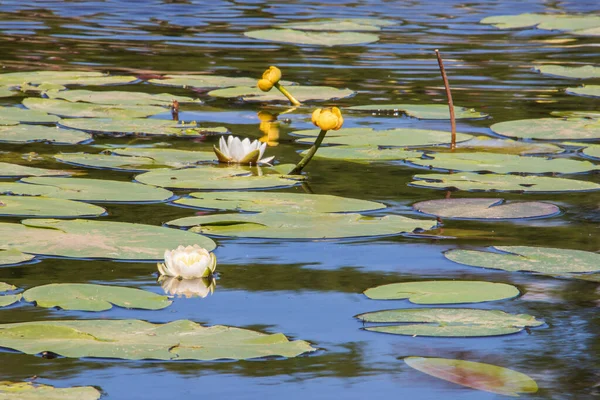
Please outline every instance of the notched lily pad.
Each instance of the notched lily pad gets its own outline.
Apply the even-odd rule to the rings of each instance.
[[[596,78],[600,77],[600,67],[596,67],[591,65],[579,66],[574,67],[555,65],[542,65],[534,67],[534,71],[538,72],[542,74],[547,75],[565,78],[582,79]]]
[[[538,143],[519,141],[508,139],[496,139],[483,136],[475,137],[469,140],[457,143],[454,153],[473,152],[481,152],[522,155],[543,154],[553,154],[563,152],[562,148],[556,145],[549,143]],[[444,152],[451,152],[450,147],[433,146],[420,148],[420,150],[424,150],[433,151],[437,153]]]
[[[370,18],[329,18],[327,19],[321,19],[313,21],[300,21],[281,24],[279,27],[286,28],[308,31],[380,31],[382,27],[394,25],[398,23],[382,19]]]
[[[8,250],[0,250],[0,266],[17,264],[25,262],[30,261],[35,258],[34,256],[29,254],[25,254],[19,251],[14,249]],[[6,290],[8,289],[3,289]]]
[[[396,148],[381,148],[377,146],[343,146],[333,146],[321,147],[314,156],[316,158],[322,158],[348,161],[360,163],[364,163],[382,161],[394,161],[417,157],[423,154],[420,152]],[[308,149],[300,153],[303,157],[308,151]]]
[[[92,140],[92,135],[83,132],[39,125],[18,125],[14,126],[0,126],[0,142],[18,143],[37,142],[44,142],[56,144],[76,144],[86,142]]]
[[[600,35],[600,31],[597,31],[600,26],[600,17],[594,14],[584,15],[554,14],[546,14],[526,13],[518,15],[508,15],[487,17],[480,21],[480,23],[487,24],[491,24],[498,28],[502,29],[525,28],[534,27],[545,30],[558,30],[576,34],[595,36],[593,35]]]
[[[566,119],[554,118],[541,118],[539,119],[530,119],[510,121],[494,124],[489,128],[499,135],[523,139],[558,140],[589,140],[600,139],[600,120],[585,118],[570,118]]]
[[[54,156],[55,160],[79,166],[86,167],[123,171],[142,172],[153,168],[164,167],[164,165],[158,164],[152,159],[147,157],[123,156],[116,155],[103,152],[98,154],[82,153],[61,153]]]
[[[0,162],[0,177],[12,177],[35,176],[65,176],[73,174],[68,171],[31,167],[15,164]]]
[[[145,119],[137,118],[131,119],[81,118],[77,119],[64,119],[60,121],[60,125],[69,128],[77,129],[95,133],[102,133],[137,134],[194,137],[203,136],[207,134],[223,134],[229,131],[223,127],[201,127],[196,123],[183,123],[176,121],[156,119]]]
[[[8,196],[0,195],[0,216],[44,217],[55,217],[59,218],[68,217],[93,217],[103,215],[106,211],[104,208],[90,204],[69,200],[45,197]]]
[[[458,219],[488,219],[492,220],[505,219],[538,218],[543,217],[552,216],[560,213],[560,208],[554,204],[542,202],[506,202],[502,199],[472,198],[461,198],[459,199],[445,199],[424,201],[413,204],[413,209],[423,213],[445,218]]]
[[[41,85],[45,84],[60,85],[83,85],[87,86],[98,85],[108,85],[132,83],[138,80],[135,76],[117,75],[108,75],[98,72],[70,71],[31,71],[27,72],[17,72],[0,74],[0,85],[17,86],[24,84]]]
[[[240,86],[254,86],[257,82],[257,78],[243,77],[233,77],[213,75],[166,75],[160,79],[150,79],[148,82],[159,85],[186,88],[190,88],[207,89]],[[279,81],[283,85],[292,83],[287,81]]]
[[[423,105],[403,104],[373,104],[366,105],[347,107],[348,110],[363,111],[368,111],[380,114],[385,114],[401,112],[408,116],[420,119],[442,120],[446,119],[450,119],[450,115],[448,106],[443,104],[427,104]],[[488,117],[488,114],[482,113],[465,107],[455,106],[454,109],[456,119],[479,119]]]
[[[591,97],[600,97],[600,85],[583,85],[585,86],[574,88],[567,88],[566,91],[567,94],[571,94],[575,95]]]
[[[250,87],[241,87],[237,87],[218,89],[208,92],[208,96],[223,98],[239,98],[244,101],[253,102],[279,101],[290,102],[285,96],[276,89],[266,92],[261,91],[258,87],[254,86]],[[288,89],[298,101],[317,101],[337,99],[349,97],[357,93],[349,89],[342,89],[326,86],[293,86]]]
[[[22,294],[0,294],[0,307],[5,307],[13,304],[21,300]],[[0,282],[0,292],[12,291],[18,289],[13,285],[11,285],[4,282]],[[1,391],[0,393],[0,400],[1,398]],[[2,251],[0,255],[1,256]]]
[[[26,290],[23,294],[24,301],[35,302],[37,306],[47,308],[56,307],[66,310],[95,311],[103,311],[111,309],[113,305],[125,308],[153,310],[164,309],[172,303],[167,297],[143,290],[134,288],[115,286],[91,284],[59,283],[39,286]]]
[[[52,123],[56,122],[60,120],[60,118],[54,115],[50,115],[44,112],[34,110],[30,110],[16,107],[0,107],[0,120],[16,121],[23,123]]]
[[[31,400],[98,400],[101,396],[101,392],[93,387],[89,386],[58,388],[48,385],[39,384],[31,382],[20,382],[0,381],[0,399],[6,400],[10,399]]]
[[[251,38],[269,41],[305,45],[328,46],[351,45],[372,43],[379,40],[379,36],[371,33],[353,32],[349,31],[339,32],[313,31],[305,31],[294,29],[265,29],[245,32],[244,35]]]
[[[22,103],[29,109],[41,112],[58,115],[63,117],[78,118],[141,118],[163,113],[167,111],[164,107],[154,106],[124,105],[109,105],[85,103],[75,103],[63,100],[56,99],[34,98],[25,98]]]
[[[143,92],[117,91],[100,91],[78,90],[66,90],[64,91],[52,90],[45,93],[51,99],[60,99],[72,102],[78,102],[113,105],[146,105],[169,106],[175,101],[182,103],[194,103],[201,104],[202,102],[196,98],[172,95],[167,93],[155,94],[151,94]]]

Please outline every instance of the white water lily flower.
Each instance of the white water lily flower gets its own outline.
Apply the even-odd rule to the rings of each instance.
[[[214,145],[214,151],[219,161],[225,163],[254,164],[267,164],[275,158],[273,157],[262,159],[262,157],[267,146],[266,142],[261,144],[258,140],[251,141],[247,138],[241,140],[237,137],[229,136],[226,141],[223,137],[220,138],[219,143],[219,149]]]
[[[185,247],[181,245],[175,250],[165,250],[164,257],[166,263],[158,263],[158,269],[161,275],[171,276],[181,279],[190,279],[206,277],[212,275],[216,268],[216,256],[205,249],[197,245],[189,246]]]
[[[183,296],[187,298],[196,297],[204,298],[215,291],[216,281],[214,278],[178,279],[178,278],[161,275],[159,282],[167,295],[179,296]]]

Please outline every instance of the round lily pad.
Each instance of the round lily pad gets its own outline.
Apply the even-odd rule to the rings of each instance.
[[[376,112],[378,114],[384,114],[402,112],[409,116],[420,119],[424,119],[441,120],[450,119],[450,115],[448,106],[443,104],[427,104],[423,105],[403,104],[369,104],[371,105],[352,106],[345,109],[351,110]],[[456,119],[478,119],[487,117],[489,115],[465,107],[455,106],[454,109]]]
[[[484,251],[466,250],[451,250],[445,253],[446,258],[459,263],[473,266],[511,271],[528,271],[546,274],[558,274],[592,272],[600,271],[600,254],[586,251],[541,247],[515,246],[495,246],[491,248],[504,253]]]
[[[25,98],[22,103],[29,109],[65,117],[78,118],[141,118],[158,114],[168,111],[163,107],[155,106],[124,105],[105,105],[86,103],[75,103],[63,100],[39,98]]]
[[[165,249],[174,249],[181,245],[185,246],[197,244],[210,251],[217,246],[212,240],[204,236],[184,231],[149,225],[119,222],[83,220],[27,219],[20,224],[8,223],[0,223],[0,249],[16,249],[26,253],[63,257],[130,260],[163,260]]]
[[[508,139],[496,139],[482,136],[480,137],[475,137],[469,140],[457,143],[456,148],[453,152],[481,152],[494,153],[522,155],[539,154],[552,154],[564,152],[562,148],[556,145],[549,143],[538,143],[519,141]],[[438,153],[452,151],[449,147],[443,147],[438,146],[427,148],[427,150],[434,151]]]
[[[321,158],[342,160],[361,163],[381,161],[390,161],[403,160],[407,158],[413,158],[422,155],[422,153],[414,151],[397,148],[380,148],[376,146],[329,146],[325,147],[321,147],[314,156],[316,158]],[[309,151],[307,149],[300,154],[303,156]]]
[[[379,286],[365,290],[364,293],[368,298],[377,300],[408,299],[411,303],[420,304],[450,304],[473,303],[506,299],[515,297],[520,294],[519,290],[515,287],[511,285],[500,283],[495,283],[480,281],[421,281],[417,282],[410,282],[396,283]]]
[[[64,119],[60,121],[60,125],[69,128],[77,129],[97,133],[115,133],[155,135],[165,135],[191,137],[202,136],[211,133],[223,134],[229,131],[223,127],[200,127],[195,123],[181,123],[176,121],[157,119],[143,119],[139,118],[131,119],[79,118],[77,119]]]
[[[504,136],[522,139],[561,140],[587,140],[600,139],[600,121],[583,118],[571,118],[567,119],[553,118],[542,118],[538,119],[528,119],[503,122],[495,124],[490,127],[495,133]]]
[[[158,169],[135,176],[137,181],[145,184],[168,188],[207,190],[225,190],[258,189],[291,187],[299,183],[301,178],[290,177],[279,174],[261,175],[259,176],[253,175],[246,169],[235,167],[207,166],[193,168],[177,169]]]
[[[505,203],[503,199],[471,198],[461,198],[459,199],[445,199],[424,201],[413,204],[413,209],[423,213],[445,218],[460,219],[489,219],[493,220],[504,219],[537,218],[555,215],[560,212],[560,208],[553,204],[542,202],[513,202]]]
[[[412,178],[415,180],[409,183],[410,186],[436,189],[452,189],[474,191],[492,191],[503,192],[503,191],[532,193],[539,192],[567,192],[590,191],[600,190],[600,185],[594,182],[552,177],[534,176],[501,175],[493,174],[479,174],[464,172],[466,173],[448,174],[434,174],[416,175]]]
[[[567,88],[566,91],[567,94],[571,94],[575,95],[591,97],[600,97],[600,85],[583,85],[585,86],[574,88]]]
[[[587,145],[582,151],[582,153],[586,155],[595,159],[600,159],[600,145]]]
[[[305,31],[293,29],[265,29],[245,32],[244,35],[251,38],[269,41],[304,45],[331,46],[365,44],[375,42],[379,40],[379,36],[371,33],[353,32],[349,31],[339,32],[313,31]]]
[[[20,301],[23,295],[19,294],[9,294],[7,295],[0,295],[0,307],[5,307],[16,303]],[[1,393],[0,391],[0,395],[1,397]]]
[[[71,172],[62,170],[57,170],[31,167],[15,164],[0,162],[0,177],[12,177],[35,176],[62,176],[71,175]]]
[[[49,83],[56,85],[84,85],[88,86],[95,85],[108,85],[132,83],[138,80],[135,76],[115,75],[108,75],[98,72],[70,71],[31,71],[27,72],[19,72],[0,74],[0,85],[17,86],[25,83],[39,85]]]
[[[241,77],[232,77],[213,75],[167,75],[160,79],[150,79],[149,82],[153,84],[186,88],[200,88],[204,89],[209,88],[216,88],[240,86],[254,86],[257,82],[257,78]],[[285,80],[280,82],[284,84]]]
[[[406,357],[404,360],[406,364],[415,369],[426,374],[460,385],[475,389],[502,395],[517,397],[521,394],[529,394],[538,392],[538,385],[534,380],[525,374],[506,368],[484,363],[452,359],[425,357]]]
[[[184,150],[168,148],[140,148],[133,147],[129,148],[117,148],[111,150],[111,153],[125,156],[146,157],[154,160],[158,164],[174,167],[179,167],[192,165],[203,162],[215,161],[216,157],[213,151]]]
[[[47,308],[56,307],[66,310],[97,311],[103,311],[111,309],[113,305],[125,308],[156,310],[165,308],[172,303],[166,296],[160,295],[140,289],[127,287],[92,284],[58,283],[39,286],[26,290],[23,294],[24,301],[35,302],[37,306]]]
[[[534,67],[535,71],[545,75],[549,75],[558,77],[579,79],[600,78],[600,67],[596,67],[591,65],[580,66],[572,67],[556,65],[542,65]]]
[[[60,120],[60,118],[54,115],[50,115],[44,112],[34,110],[30,110],[16,107],[0,107],[0,120],[17,121],[23,123],[51,123],[56,122]]]
[[[124,171],[141,172],[158,167],[164,167],[164,165],[158,164],[153,159],[146,157],[138,157],[122,156],[104,153],[95,154],[85,153],[61,153],[53,157],[59,161],[79,166]]]
[[[532,327],[541,326],[543,322],[530,315],[524,314],[511,314],[498,310],[491,310],[456,308],[421,308],[419,309],[402,309],[371,312],[358,315],[355,317],[365,322],[376,323],[401,323],[401,325],[390,325],[368,326],[363,329],[370,331],[388,333],[400,335],[421,336],[457,337],[470,337],[503,335],[516,333],[521,331],[526,327]]]
[[[167,226],[190,227],[192,231],[210,235],[263,238],[300,239],[319,239],[391,235],[431,229],[437,225],[436,220],[415,219],[394,215],[390,215],[383,217],[370,217],[357,214],[298,213],[288,213],[267,212],[255,214],[223,214],[203,216],[186,217],[167,222]]]
[[[10,89],[12,88],[8,87],[0,87],[0,98],[9,97],[13,96],[16,92]]]
[[[534,27],[545,30],[558,30],[576,33],[583,31],[600,27],[600,17],[594,14],[582,15],[556,14],[547,14],[525,13],[517,15],[506,15],[487,17],[481,20],[480,23],[487,24],[491,24],[498,28],[503,29],[523,28]]]
[[[8,250],[0,250],[0,266],[5,265],[10,265],[17,264],[29,261],[36,257],[32,256],[34,255],[25,254],[19,251],[14,249]]]
[[[104,208],[90,204],[69,200],[44,197],[12,196],[8,196],[0,195],[0,216],[63,217],[87,217],[100,216],[106,212]]]
[[[0,399],[16,399],[15,395],[22,400],[96,400],[100,398],[102,394],[96,388],[89,386],[58,388],[49,385],[45,385],[31,382],[18,382],[0,381]]]
[[[61,129],[39,125],[17,125],[15,126],[0,126],[0,141],[5,142],[19,143],[34,142],[46,142],[56,144],[76,144],[92,140],[92,135],[83,132],[71,130]]]
[[[173,203],[190,207],[225,210],[231,210],[257,212],[267,211],[272,212],[307,212],[311,213],[354,212],[382,209],[386,207],[384,204],[375,202],[330,195],[324,195],[297,193],[277,193],[260,191],[250,192],[241,192],[229,191],[227,192],[210,192],[190,193],[191,198],[184,198],[178,199]]]
[[[257,86],[247,87],[239,86],[237,87],[218,89],[208,92],[208,96],[223,98],[241,98],[243,101],[256,102],[277,101],[290,102],[285,96],[275,88],[268,92],[263,92]],[[342,89],[326,86],[291,86],[288,91],[299,101],[315,101],[339,99],[354,95],[356,92],[349,89]]]
[[[167,93],[155,94],[151,94],[143,92],[119,91],[100,91],[78,90],[52,90],[45,93],[51,99],[60,99],[72,102],[81,102],[98,104],[119,105],[149,105],[168,106],[172,105],[173,101],[177,101],[180,103],[203,103],[198,99],[188,97],[171,95]]]
[[[381,19],[371,18],[330,18],[313,21],[300,21],[287,23],[279,25],[280,27],[293,29],[315,31],[380,31],[381,27],[393,25],[396,25],[396,22]]]
[[[74,358],[90,357],[127,359],[134,360],[152,359],[159,360],[206,360],[229,359],[238,360],[272,356],[293,357],[316,350],[308,342],[300,340],[290,341],[281,333],[269,334],[238,328],[219,325],[206,327],[188,320],[179,320],[163,324],[155,324],[138,320],[70,320],[30,322],[7,324],[0,324],[0,347],[13,349],[27,354],[37,354],[45,351],[49,351],[65,357]]]
[[[571,110],[569,111],[553,111],[549,114],[555,116],[570,118],[581,118],[600,119],[600,112],[592,111],[587,111]]]
[[[540,157],[524,156],[505,154],[477,152],[467,153],[446,153],[428,154],[426,158],[411,158],[406,161],[412,164],[430,168],[458,171],[491,172],[500,174],[517,173],[529,173],[533,174],[550,173],[561,173],[566,174],[586,172],[600,169],[600,166],[587,161],[572,160],[564,158],[549,159]]]

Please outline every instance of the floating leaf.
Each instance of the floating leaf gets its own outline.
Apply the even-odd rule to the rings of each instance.
[[[541,202],[513,202],[505,203],[503,199],[469,198],[462,198],[460,199],[445,199],[424,201],[413,204],[413,209],[423,213],[445,218],[472,219],[508,219],[535,218],[555,215],[560,212],[560,208],[553,204]]]
[[[427,104],[423,105],[403,104],[373,104],[348,107],[347,110],[367,111],[371,111],[379,113],[396,113],[400,111],[409,116],[420,119],[431,119],[435,120],[444,119],[450,119],[449,109],[447,105],[439,104]],[[488,115],[465,107],[455,106],[454,109],[456,119],[478,119],[487,117]]]
[[[481,152],[494,153],[522,155],[537,154],[550,154],[563,152],[563,148],[550,143],[535,143],[505,139],[495,139],[484,136],[476,137],[469,140],[457,143],[456,149],[452,152]],[[446,147],[434,146],[436,147],[422,148],[420,150],[426,150],[433,151],[438,153],[451,151],[450,146]]]
[[[70,128],[82,130],[97,133],[124,133],[154,135],[162,135],[183,136],[190,137],[203,136],[209,133],[216,133],[220,134],[227,133],[227,129],[223,127],[200,127],[195,123],[188,123],[184,124],[177,121],[154,119],[124,119],[86,118],[79,118],[77,119],[64,119],[60,121],[60,125]]]
[[[409,186],[439,189],[452,189],[474,191],[496,191],[501,192],[506,191],[531,193],[538,192],[591,191],[600,190],[600,185],[593,182],[551,177],[535,176],[500,175],[492,174],[459,173],[457,174],[434,174],[416,175],[412,178],[415,180],[409,183]]]
[[[15,249],[28,253],[63,257],[131,260],[163,260],[165,249],[173,249],[181,245],[185,246],[197,244],[209,250],[213,250],[217,246],[212,240],[204,236],[179,230],[141,224],[118,222],[84,220],[26,219],[19,224],[9,223],[0,223],[0,249]]]
[[[166,75],[160,79],[150,79],[149,82],[153,84],[186,88],[200,88],[204,89],[209,88],[218,88],[240,86],[254,86],[257,82],[257,78],[237,77],[232,77],[213,75]],[[291,82],[284,81],[280,81],[281,84],[288,84]]]
[[[10,399],[31,400],[98,400],[101,396],[101,392],[94,388],[89,386],[85,387],[79,387],[57,388],[47,385],[39,384],[31,382],[18,382],[0,381],[0,399],[6,400]]]
[[[100,216],[106,212],[104,208],[90,204],[69,200],[44,197],[6,196],[0,195],[0,216],[26,216],[45,217],[87,217]]]
[[[586,118],[561,119],[559,118],[542,118],[538,119],[528,119],[503,122],[492,125],[490,128],[496,133],[503,136],[526,139],[561,140],[600,139],[600,121]]]
[[[23,295],[19,294],[15,294],[9,295],[11,294],[7,295],[0,295],[0,307],[5,307],[13,304],[20,301]],[[1,393],[0,391],[0,395],[1,397]]]
[[[556,116],[570,118],[581,118],[600,119],[600,112],[590,111],[586,111],[572,110],[570,111],[555,111],[551,112],[551,115]]]
[[[208,92],[208,96],[223,98],[240,98],[244,101],[264,102],[267,101],[279,101],[290,102],[282,93],[275,89],[268,92],[263,92],[257,86],[247,87],[238,86],[230,88],[218,89]],[[330,100],[343,98],[351,96],[356,93],[349,89],[342,89],[326,86],[294,86],[289,90],[298,101],[311,101]]]
[[[157,106],[117,105],[104,105],[85,103],[74,103],[64,100],[37,98],[27,98],[23,100],[23,105],[30,109],[51,114],[55,114],[63,117],[80,118],[141,118],[167,112],[165,108]]]
[[[530,315],[524,314],[511,314],[498,310],[491,310],[456,308],[422,308],[420,309],[402,309],[371,312],[358,315],[355,317],[365,322],[380,323],[402,323],[402,325],[392,325],[370,326],[364,328],[364,330],[402,335],[419,336],[462,337],[493,336],[510,334],[519,332],[526,327],[532,327],[541,326],[543,322]]]
[[[518,397],[521,393],[535,393],[539,390],[535,381],[527,375],[513,370],[489,364],[467,361],[450,359],[425,357],[406,357],[404,360],[406,364],[415,369],[431,376],[474,389],[510,396]]]
[[[95,168],[103,168],[122,171],[142,172],[156,167],[164,167],[164,165],[158,164],[153,159],[146,157],[133,157],[102,153],[98,154],[80,153],[61,153],[53,157],[59,161],[79,166]]]
[[[36,142],[48,142],[56,144],[76,144],[88,141],[92,139],[91,135],[86,133],[72,130],[61,129],[39,125],[17,125],[15,126],[0,126],[0,141],[17,143]]]
[[[514,246],[495,246],[491,248],[505,253],[496,253],[484,251],[464,250],[451,250],[445,253],[446,258],[458,263],[485,268],[500,269],[508,271],[528,271],[546,274],[557,274],[591,272],[600,271],[600,254],[585,251],[542,247]]]
[[[399,148],[380,148],[376,146],[329,146],[319,148],[319,151],[313,156],[316,158],[336,159],[362,163],[380,161],[389,161],[402,160],[415,157],[422,155],[421,152],[406,150]],[[309,151],[307,149],[300,154],[303,156]]]
[[[600,85],[583,85],[585,86],[574,88],[567,88],[566,91],[567,94],[571,94],[575,95],[593,97],[600,97]],[[598,124],[596,126],[598,129]]]
[[[155,94],[151,94],[143,92],[119,91],[104,91],[74,90],[59,91],[57,90],[46,91],[46,95],[51,99],[60,99],[72,102],[81,102],[98,104],[117,105],[149,105],[168,106],[172,105],[173,101],[177,101],[180,103],[203,103],[198,99],[188,97],[171,95],[167,93]]]
[[[257,212],[267,211],[272,212],[307,212],[311,213],[354,212],[382,209],[386,207],[384,204],[375,202],[329,195],[324,195],[297,193],[278,193],[258,191],[254,192],[240,192],[231,191],[223,192],[190,193],[191,198],[182,198],[173,203],[192,207],[225,210],[231,210]]]
[[[66,310],[95,311],[103,311],[111,309],[113,305],[125,308],[156,310],[165,308],[172,303],[167,297],[143,290],[134,288],[116,286],[89,284],[60,283],[39,286],[26,290],[23,294],[24,301],[35,302],[37,306],[46,308],[57,307]]]
[[[166,148],[138,148],[132,147],[130,148],[119,148],[111,150],[112,153],[125,156],[147,157],[152,159],[158,164],[160,164],[175,167],[187,166],[203,162],[207,162],[216,160],[216,157],[213,151],[197,151]]]
[[[317,350],[307,342],[302,340],[290,341],[281,333],[265,334],[249,330],[219,325],[209,327],[205,327],[188,320],[180,320],[162,324],[154,324],[138,320],[62,320],[4,324],[0,324],[0,346],[31,354],[50,351],[59,355],[72,358],[92,357],[99,358],[114,358],[138,360],[146,359],[167,360],[206,360],[229,359],[239,360],[273,356],[292,357]]]
[[[168,226],[191,227],[191,231],[210,235],[244,237],[288,239],[316,239],[358,237],[390,235],[432,229],[437,223],[433,220],[420,220],[394,215],[390,215],[383,217],[369,217],[358,214],[294,213],[286,213],[267,212],[255,214],[223,214],[203,216],[186,217],[167,222]]]
[[[56,122],[60,120],[60,118],[54,115],[50,115],[44,112],[43,112],[15,107],[0,107],[0,120],[16,121],[24,123],[51,123]]]
[[[298,21],[279,25],[280,27],[300,30],[317,31],[380,31],[381,27],[393,25],[397,23],[390,21],[381,19],[369,18],[349,18],[345,19],[339,18],[332,18],[330,19],[324,19],[313,21]]]
[[[587,147],[582,150],[583,154],[596,159],[600,159],[600,145],[587,145]]]
[[[306,45],[329,46],[365,44],[375,42],[379,40],[379,36],[375,34],[356,32],[342,32],[304,31],[292,29],[265,29],[245,32],[244,35],[251,38],[276,42]]]
[[[0,98],[9,97],[13,96],[16,92],[12,90],[8,87],[0,87]]]
[[[2,162],[0,162],[0,177],[12,177],[35,176],[63,176],[72,174],[69,171],[37,168]]]
[[[600,17],[593,14],[587,15],[547,14],[524,13],[526,14],[496,16],[484,18],[480,23],[487,24],[491,24],[498,28],[502,29],[523,28],[534,27],[545,30],[558,30],[576,33],[579,31],[592,29],[600,27]]]
[[[562,158],[549,159],[539,157],[523,156],[504,154],[479,152],[467,153],[458,153],[448,153],[428,154],[426,158],[413,158],[406,160],[410,163],[421,166],[431,168],[458,171],[490,172],[499,174],[518,173],[530,173],[534,174],[549,173],[561,173],[566,174],[586,172],[600,169],[600,167],[588,161],[581,161]]]
[[[515,287],[511,285],[500,283],[495,283],[480,281],[421,281],[417,282],[410,282],[396,283],[379,286],[365,290],[364,293],[368,298],[377,300],[408,299],[411,303],[420,304],[450,304],[473,303],[506,299],[515,297],[520,294],[519,290]]]
[[[591,65],[572,67],[556,65],[542,65],[534,67],[535,71],[545,75],[548,75],[566,78],[583,79],[596,78],[600,77],[600,67],[596,67]]]
[[[67,71],[32,71],[28,72],[20,72],[0,74],[0,85],[13,86],[17,86],[25,83],[37,85],[47,84],[60,85],[108,85],[132,83],[138,80],[135,76],[114,75],[110,76],[99,72]]]
[[[0,250],[0,266],[7,265],[17,264],[29,261],[35,257],[33,255],[25,254],[17,250],[12,249],[10,250]]]

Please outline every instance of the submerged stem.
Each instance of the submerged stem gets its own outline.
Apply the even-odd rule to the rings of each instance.
[[[320,146],[328,130],[323,130],[321,129],[320,133],[312,146],[307,153],[303,158],[289,174],[290,175],[300,174],[302,170],[310,161]]]
[[[292,105],[297,106],[301,105],[301,103],[295,98],[282,86],[278,83],[275,83],[274,86],[275,87],[285,96],[287,97],[292,104]]]
[[[438,49],[435,49],[435,51],[444,84],[448,101],[449,110],[450,114],[451,126],[451,150],[455,150],[456,146],[456,125],[454,108],[453,103],[452,96],[448,80],[443,63],[441,56]]]

